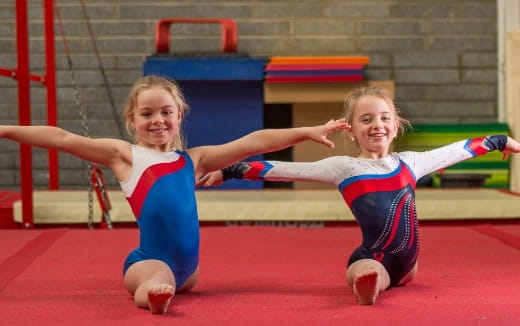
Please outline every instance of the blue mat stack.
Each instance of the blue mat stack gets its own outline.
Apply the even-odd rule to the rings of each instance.
[[[220,144],[234,140],[246,134],[263,128],[263,90],[264,68],[268,58],[253,58],[245,56],[223,56],[203,57],[149,56],[144,63],[143,70],[144,75],[155,74],[171,78],[177,81],[181,88],[191,109],[184,122],[184,131],[188,147]],[[255,189],[263,187],[263,183],[234,180],[224,184],[219,188],[232,189]],[[261,160],[263,156],[257,155],[248,159],[255,160]]]

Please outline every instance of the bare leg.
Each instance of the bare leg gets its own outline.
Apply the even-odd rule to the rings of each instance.
[[[145,260],[133,264],[126,272],[124,276],[124,284],[128,291],[134,296],[134,300],[137,306],[141,308],[148,309],[154,314],[162,314],[166,313],[169,305],[175,293],[175,278],[168,265],[161,261],[157,260]]]
[[[360,305],[372,305],[375,303],[376,299],[380,292],[386,290],[390,284],[390,278],[387,271],[382,264],[375,260],[369,259],[361,259],[349,266],[346,273],[347,282],[351,286]]]

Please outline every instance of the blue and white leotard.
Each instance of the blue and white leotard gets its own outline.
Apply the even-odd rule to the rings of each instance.
[[[459,162],[496,149],[503,150],[508,137],[502,136],[490,136],[461,141],[436,149],[424,152],[410,152],[392,153],[388,156],[380,159],[367,159],[344,156],[335,156],[315,162],[305,163],[270,161],[246,162],[247,167],[242,179],[280,181],[313,181],[332,184],[337,187],[359,224],[362,234],[362,243],[351,255],[348,265],[360,259],[374,259],[382,263],[389,273],[392,285],[396,285],[411,271],[417,260],[419,249],[419,233],[415,202],[416,181],[423,176]]]
[[[133,166],[130,178],[125,182],[119,183],[135,215],[140,232],[140,240],[139,247],[132,251],[127,258],[124,265],[124,273],[132,264],[142,260],[155,259],[165,262],[171,269],[175,276],[177,289],[190,277],[197,267],[199,258],[199,226],[195,194],[195,183],[193,163],[187,153],[178,151],[160,152],[139,146],[133,144],[132,148],[133,158]]]

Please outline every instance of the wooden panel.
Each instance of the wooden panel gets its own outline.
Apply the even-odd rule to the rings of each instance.
[[[507,117],[507,121],[510,127],[511,135],[514,138],[518,140],[520,137],[520,62],[518,59],[520,55],[520,31],[516,31],[508,33],[506,49],[506,67]],[[517,154],[511,156],[510,185],[510,190],[516,192],[520,192],[520,158]]]
[[[369,81],[361,83],[327,83],[264,83],[264,102],[269,103],[343,103],[347,93],[365,84],[376,86],[388,89],[394,95],[394,81]]]
[[[308,141],[297,144],[293,147],[293,161],[300,162],[309,162],[319,160],[330,156],[347,155],[357,155],[357,150],[351,141],[347,139],[344,132],[338,132],[328,136],[335,144],[335,148],[331,149],[315,142]],[[335,119],[343,117],[343,103],[323,103],[319,104],[313,103],[297,103],[293,105],[293,127],[309,126],[321,124],[331,119]],[[330,185],[307,182],[294,182],[294,189],[333,189]]]
[[[303,190],[299,191],[289,190],[263,190],[222,191],[197,191],[198,214],[201,222],[229,221],[353,221],[354,217],[337,190]],[[421,188],[416,191],[418,215],[420,220],[486,219],[519,218],[520,202],[517,195],[493,189],[427,189]],[[34,191],[34,223],[38,225],[51,224],[59,224],[70,225],[80,223],[87,227],[88,215],[87,191]],[[108,190],[112,208],[110,213],[116,229],[118,223],[135,223],[135,219],[122,190]],[[13,202],[13,219],[18,224],[22,222],[21,199]],[[101,214],[97,202],[94,202],[94,221],[99,224]]]
[[[293,103],[292,115],[293,127],[309,126],[321,124],[331,119],[337,119],[343,117],[343,102],[347,93],[362,85],[361,83],[304,83],[282,84],[264,84],[264,98],[266,103]],[[340,155],[357,155],[357,147],[350,141],[345,136],[344,132],[338,132],[329,137],[335,144],[335,149],[330,149],[322,145],[309,141],[298,144],[293,147],[293,161],[309,162],[318,160],[326,157]],[[294,182],[294,189],[330,189],[332,186],[317,183],[303,182]],[[388,89],[393,98],[394,95],[394,81],[370,81],[368,84]]]

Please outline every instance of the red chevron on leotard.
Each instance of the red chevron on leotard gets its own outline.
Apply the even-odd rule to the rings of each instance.
[[[353,201],[360,196],[368,193],[377,192],[393,191],[398,190],[410,185],[415,189],[415,177],[405,164],[401,162],[396,171],[392,173],[384,175],[369,175],[362,177],[357,180],[352,182],[344,187],[341,191],[343,197],[349,206],[350,208]]]
[[[151,166],[144,170],[139,180],[131,197],[127,197],[127,201],[128,200],[135,216],[138,219],[140,215],[141,209],[147,194],[155,182],[160,178],[165,175],[178,171],[186,165],[186,161],[183,156],[179,156],[177,160],[172,162],[156,164]]]
[[[382,248],[382,250],[386,249],[392,242],[394,239],[399,223],[403,208],[408,199],[410,195],[408,192],[400,201],[398,204],[396,211],[394,215],[393,223],[391,231],[387,241]]]

